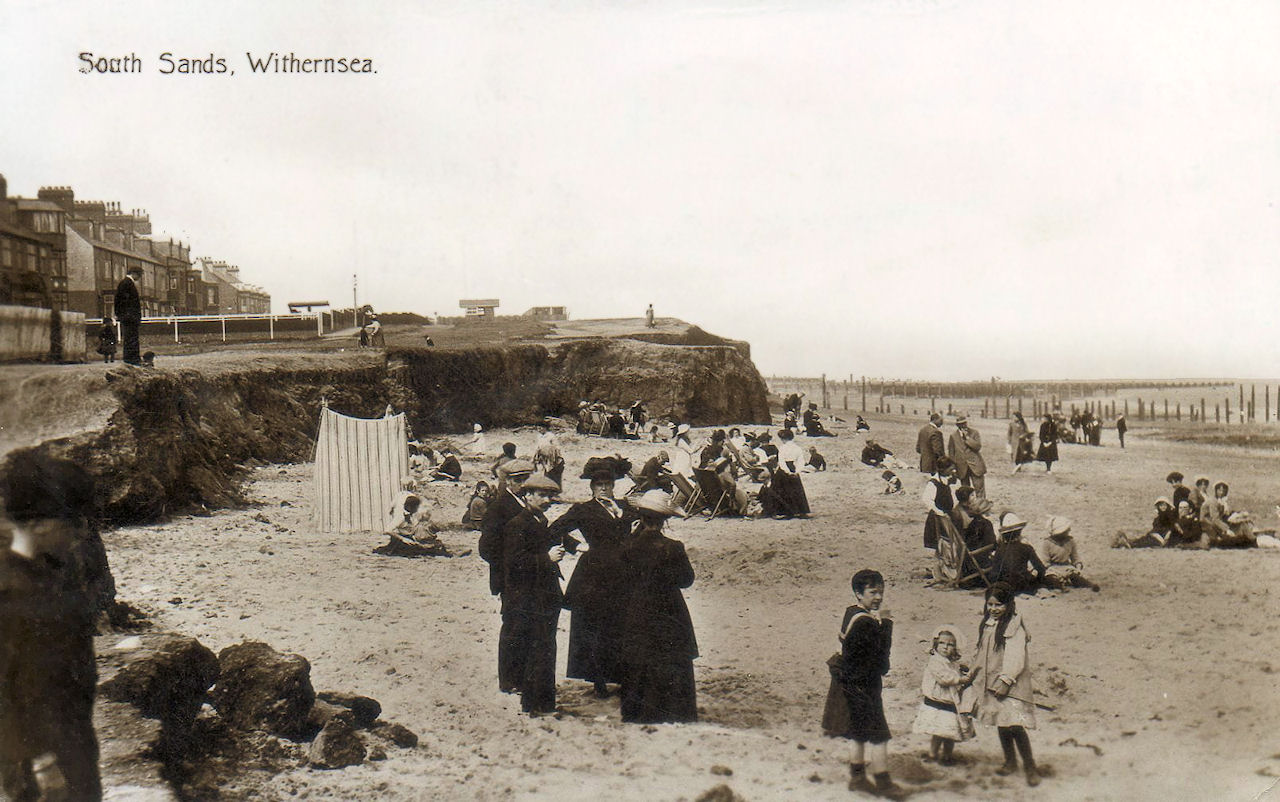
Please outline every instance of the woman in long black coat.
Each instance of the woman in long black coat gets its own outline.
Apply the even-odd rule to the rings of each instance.
[[[550,526],[553,536],[562,538],[575,529],[583,535],[588,547],[578,560],[565,592],[564,605],[571,613],[567,676],[593,682],[597,695],[607,696],[607,682],[621,683],[619,633],[621,625],[618,595],[622,590],[619,573],[624,543],[635,512],[626,511],[613,499],[614,477],[610,471],[598,471],[591,476],[592,499],[573,505]]]
[[[693,661],[698,655],[693,626],[681,589],[693,585],[694,573],[682,543],[663,536],[662,528],[665,518],[683,514],[661,490],[647,492],[632,502],[640,516],[640,520],[624,551],[623,571],[630,589],[624,611],[623,681],[621,709],[623,721],[639,723],[690,722],[698,720]]]
[[[1058,434],[1057,425],[1050,414],[1046,414],[1039,428],[1039,437],[1040,443],[1036,459],[1045,463],[1046,472],[1050,472],[1052,463],[1058,460]]]

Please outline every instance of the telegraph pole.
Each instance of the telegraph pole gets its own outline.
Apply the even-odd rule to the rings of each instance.
[[[353,273],[353,326],[359,327],[359,316],[357,298],[357,288],[358,284],[357,275]]]

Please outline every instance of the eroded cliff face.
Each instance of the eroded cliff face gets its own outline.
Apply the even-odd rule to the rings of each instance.
[[[613,406],[628,406],[642,399],[651,417],[688,422],[695,425],[768,422],[767,390],[755,367],[738,349],[728,346],[672,346],[625,340],[600,339],[566,342],[550,350],[541,344],[469,351],[401,350],[389,356],[389,374],[410,392],[404,399],[415,431],[465,431],[474,421],[490,426],[536,423],[546,416],[572,414],[580,400],[601,400]]]
[[[321,404],[357,417],[379,417],[388,406],[406,412],[415,435],[468,431],[477,420],[488,427],[537,423],[548,415],[570,415],[582,399],[598,399],[621,406],[643,399],[651,415],[699,424],[764,423],[769,419],[764,382],[748,358],[731,346],[678,346],[604,339],[566,342],[553,347],[530,345],[464,350],[423,350],[243,357],[232,354],[172,359],[173,366],[153,371],[86,366],[46,369],[41,381],[28,384],[53,398],[63,380],[67,391],[80,394],[76,423],[53,426],[41,417],[64,414],[57,405],[43,405],[24,398],[26,382],[4,388],[7,408],[21,411],[21,419],[5,423],[36,434],[9,440],[6,450],[37,448],[86,466],[98,480],[99,506],[106,524],[152,521],[167,514],[240,504],[240,480],[245,464],[311,460]]]

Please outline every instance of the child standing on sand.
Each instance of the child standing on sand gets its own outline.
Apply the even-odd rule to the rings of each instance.
[[[840,638],[842,645],[840,659],[831,667],[834,679],[833,690],[824,715],[823,726],[827,733],[852,740],[849,789],[889,798],[900,798],[903,789],[892,782],[888,771],[887,744],[891,736],[884,713],[882,698],[882,677],[888,673],[893,626],[887,610],[882,608],[885,586],[883,576],[877,571],[865,569],[853,574],[851,584],[856,604],[847,608],[844,614]]]
[[[956,742],[973,738],[974,732],[971,718],[965,711],[961,698],[962,688],[965,684],[965,667],[960,664],[959,629],[952,626],[944,626],[936,630],[932,636],[930,655],[921,685],[922,697],[912,731],[931,735],[930,756],[943,765],[951,765],[953,761],[953,749]]]
[[[1027,730],[1035,728],[1035,708],[1028,650],[1029,634],[1016,610],[1015,593],[1008,585],[998,582],[987,588],[973,667],[965,675],[965,683],[972,683],[977,716],[983,724],[996,726],[1005,762],[995,773],[1007,776],[1018,770],[1017,756],[1021,754],[1027,785],[1037,786],[1041,780],[1034,760]]]

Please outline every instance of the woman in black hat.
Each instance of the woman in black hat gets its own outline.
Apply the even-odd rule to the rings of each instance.
[[[661,490],[652,490],[631,501],[640,519],[622,555],[622,585],[630,589],[623,614],[623,682],[621,708],[623,721],[639,723],[690,722],[698,720],[693,663],[698,654],[692,622],[681,589],[691,587],[695,575],[682,543],[664,536],[662,529],[666,518],[685,514]]]
[[[635,515],[633,511],[623,509],[614,498],[614,476],[609,470],[592,473],[590,484],[592,499],[573,505],[551,525],[551,533],[559,539],[575,529],[581,533],[588,546],[577,562],[565,592],[564,607],[572,611],[566,676],[593,682],[597,696],[608,696],[607,683],[621,683],[618,655],[621,644],[619,639],[620,617],[617,596],[621,589],[620,574],[624,543]]]

